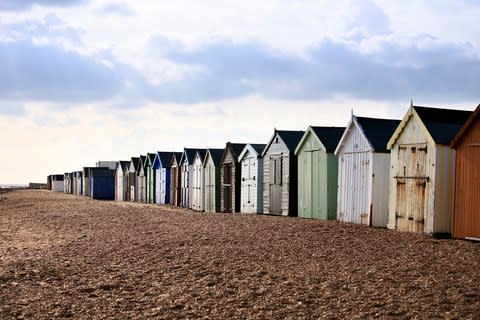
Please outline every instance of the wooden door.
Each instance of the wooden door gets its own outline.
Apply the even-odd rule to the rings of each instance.
[[[224,202],[224,206],[223,211],[226,212],[231,213],[232,211],[232,165],[231,163],[227,163],[223,165],[223,184]]]
[[[425,208],[426,185],[429,179],[426,175],[426,157],[427,149],[426,144],[408,144],[403,145],[399,145],[398,152],[398,171],[395,177],[397,181],[396,218],[396,229],[400,231],[422,233],[424,232],[424,224],[426,215]]]
[[[155,203],[158,204],[162,204],[161,198],[162,190],[164,189],[162,175],[163,169],[156,169],[155,171],[154,169],[155,179]]]
[[[272,156],[269,161],[270,165],[270,170],[269,193],[269,213],[274,214],[282,214],[282,175],[283,171],[282,164],[282,156]]]
[[[211,193],[213,192],[212,183],[213,183],[211,173],[213,171],[211,166],[207,165],[205,168],[205,211],[210,212],[214,211],[212,205],[212,198]]]
[[[255,213],[257,209],[256,184],[256,165],[257,159],[252,157],[253,158],[246,158],[242,161],[241,180],[241,192],[242,212]]]

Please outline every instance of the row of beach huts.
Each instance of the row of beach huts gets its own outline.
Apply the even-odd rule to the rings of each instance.
[[[47,185],[50,190],[101,199],[142,202],[162,205],[166,204],[188,208],[198,211],[232,213],[236,212],[268,214],[320,219],[337,219],[341,221],[419,233],[450,235],[457,238],[480,240],[480,105],[473,111],[466,111],[420,107],[412,104],[401,121],[353,116],[346,127],[309,127],[304,131],[276,130],[266,144],[227,142],[225,148],[184,148],[182,152],[157,151],[125,161],[100,161],[93,167],[85,167],[80,171],[48,176]]]

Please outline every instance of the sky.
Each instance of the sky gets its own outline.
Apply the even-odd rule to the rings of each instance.
[[[93,0],[0,0],[0,184],[43,182],[49,174],[77,171],[100,160],[128,160],[133,156],[156,151],[182,151],[184,147],[211,148],[225,147],[226,142],[267,143],[275,129],[304,130],[309,126],[346,126],[353,112],[357,116],[401,119],[412,101],[417,105],[472,110],[480,103],[480,0],[338,0],[254,0],[101,1]]]

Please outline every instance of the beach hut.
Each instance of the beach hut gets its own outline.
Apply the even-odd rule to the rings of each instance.
[[[453,207],[454,152],[449,145],[455,135],[470,115],[470,111],[431,108],[416,106],[412,104],[390,139],[386,148],[391,151],[390,164],[389,214],[387,227],[401,231],[434,234],[451,234],[451,223]]]
[[[338,158],[338,185],[337,208],[337,219],[344,222],[370,225],[376,227],[386,227],[388,215],[388,199],[390,164],[390,153],[387,149],[387,143],[400,122],[400,120],[383,119],[359,117],[353,115],[336,148],[335,154]]]
[[[136,201],[145,203],[146,201],[146,179],[145,166],[147,158],[146,156],[142,155],[140,155],[138,165],[136,169],[137,180],[136,185]]]
[[[154,160],[155,162],[156,153],[147,153],[147,155],[145,165],[146,187],[146,202],[149,203],[155,203],[155,194],[156,196],[155,188],[156,184],[155,182],[156,178],[153,166]]]
[[[52,190],[52,175],[48,175],[47,178],[47,190]]]
[[[115,200],[115,170],[111,169],[108,167],[93,167],[89,169],[90,191],[90,196],[92,199],[107,200]]]
[[[197,151],[194,158],[193,162],[192,179],[192,186],[193,190],[192,197],[192,209],[196,211],[204,211],[204,173],[203,162],[206,154],[206,150],[202,151]]]
[[[208,148],[206,152],[203,164],[204,172],[204,212],[220,212],[221,210],[220,200],[221,188],[221,183],[220,164],[224,149],[216,149]]]
[[[298,175],[297,190],[298,194],[297,211],[298,216],[304,218],[312,218],[325,220],[329,219],[336,220],[337,198],[337,194],[338,160],[334,153],[336,147],[346,127],[321,127],[309,126],[295,149],[295,156],[297,161]]]
[[[75,171],[73,174],[73,178],[74,194],[77,195],[82,195],[83,191],[83,186],[82,171]]]
[[[64,175],[61,174],[51,175],[51,190],[57,192],[64,192]]]
[[[181,206],[187,208],[192,208],[193,202],[193,164],[196,153],[200,152],[203,158],[207,149],[199,149],[185,148],[180,161],[181,165],[180,172],[181,170]]]
[[[137,193],[136,189],[137,185],[137,168],[140,161],[139,157],[132,157],[129,165],[128,172],[128,187],[126,200],[129,201],[137,201]]]
[[[264,206],[264,213],[268,214],[297,216],[297,160],[294,154],[295,149],[304,134],[304,131],[288,131],[275,129],[273,134],[263,152],[262,153],[264,168]]]
[[[180,206],[181,202],[181,160],[183,153],[176,153],[176,152],[172,154],[170,168],[171,166],[170,187],[170,204],[176,206]]]
[[[221,161],[221,195],[220,193],[221,208],[222,212],[228,213],[235,212],[240,212],[240,207],[241,177],[240,179],[241,169],[240,164],[238,161],[238,157],[247,144],[245,143],[235,143],[227,142]]]
[[[64,193],[68,194],[69,192],[69,178],[68,173],[64,173]]]
[[[127,200],[126,195],[126,191],[128,188],[128,173],[130,161],[118,161],[116,167],[115,172],[115,200],[120,201],[125,201]]]
[[[82,170],[83,191],[82,194],[85,196],[90,196],[90,186],[89,173],[89,169],[92,167],[83,167]]]
[[[155,178],[155,203],[160,205],[161,204],[166,204],[170,203],[170,192],[171,162],[173,152],[163,152],[159,151],[161,152],[157,152],[153,163],[153,167]]]
[[[454,209],[453,216],[452,236],[456,238],[462,238],[480,241],[480,140],[480,104],[454,138],[450,145],[456,152],[455,175]]]
[[[263,150],[266,146],[266,144],[247,144],[238,157],[238,162],[240,163],[241,171],[240,177],[241,183],[240,190],[240,212],[249,213],[263,213],[263,160],[261,156]]]

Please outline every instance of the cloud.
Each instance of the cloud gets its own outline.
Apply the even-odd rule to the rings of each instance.
[[[7,42],[0,43],[0,70],[2,70],[2,77],[0,77],[0,95],[3,99],[24,100],[62,101],[79,102],[107,99],[121,92],[124,87],[124,78],[116,69],[112,68],[89,56],[83,55],[54,46],[46,45],[35,45],[27,41]]]
[[[70,26],[60,19],[53,13],[49,13],[41,20],[28,20],[20,22],[3,25],[0,31],[0,38],[7,42],[26,41],[30,41],[37,44],[55,44],[67,48],[83,49],[85,47],[81,39],[81,37],[83,30],[79,28],[75,28]]]
[[[124,2],[113,2],[103,5],[98,11],[99,13],[103,15],[107,15],[114,14],[122,16],[133,16],[136,14],[130,6]]]
[[[193,50],[179,49],[170,45],[166,51],[158,50],[168,59],[178,64],[194,66],[200,71],[188,75],[180,80],[157,87],[151,97],[160,101],[171,101],[188,103],[236,97],[252,94],[260,94],[267,97],[293,100],[300,99],[312,100],[317,99],[328,99],[336,95],[345,95],[355,98],[389,100],[407,99],[411,97],[439,101],[478,99],[480,90],[480,59],[473,51],[469,44],[442,43],[431,36],[423,35],[399,44],[394,38],[385,37],[365,48],[359,43],[343,42],[326,39],[306,52],[305,57],[299,57],[275,52],[258,43],[235,43],[226,41],[214,43]]]
[[[62,7],[75,6],[85,4],[89,2],[89,0],[60,0],[62,1],[54,0],[14,0],[10,1],[6,0],[4,1],[0,1],[0,10],[9,10],[13,11],[20,10],[25,10],[30,8],[35,5],[44,6],[51,6]]]

